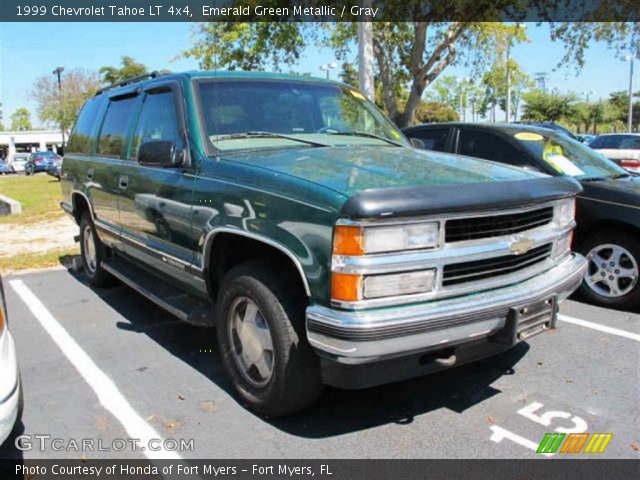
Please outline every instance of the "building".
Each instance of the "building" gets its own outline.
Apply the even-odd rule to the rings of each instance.
[[[62,154],[62,135],[60,130],[34,130],[30,131],[0,131],[0,158],[6,158],[15,153],[29,153],[35,151],[41,151],[50,150]]]

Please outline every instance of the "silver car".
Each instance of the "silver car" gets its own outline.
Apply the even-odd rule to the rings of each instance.
[[[2,444],[9,436],[20,417],[22,409],[22,393],[14,343],[13,339],[9,331],[7,321],[7,313],[4,292],[2,286],[2,282],[0,277],[0,444]]]

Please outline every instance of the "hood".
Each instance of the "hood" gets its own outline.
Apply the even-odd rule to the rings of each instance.
[[[545,175],[492,162],[460,156],[407,148],[387,146],[374,147],[368,146],[346,146],[342,147],[291,149],[282,149],[275,151],[260,151],[246,152],[227,157],[228,160],[248,164],[315,183],[350,197],[364,190],[375,189],[486,183],[492,183],[504,181],[517,181],[545,177]]]
[[[624,178],[582,182],[584,190],[580,197],[590,198],[637,207],[640,207],[640,176],[630,176]]]

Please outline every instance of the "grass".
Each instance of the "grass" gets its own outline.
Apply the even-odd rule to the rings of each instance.
[[[63,265],[69,267],[74,256],[79,255],[79,246],[71,248],[49,250],[44,252],[19,254],[9,257],[0,257],[0,272],[4,275],[17,271],[27,269],[31,269],[44,268]]]
[[[0,176],[0,193],[20,202],[22,206],[22,213],[18,215],[0,216],[0,225],[7,224],[28,224],[52,220],[62,217],[64,213],[59,205],[61,198],[60,182],[50,175],[43,173],[29,176],[18,174]]]

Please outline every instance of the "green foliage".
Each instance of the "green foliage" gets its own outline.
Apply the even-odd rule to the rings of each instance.
[[[2,103],[1,101],[0,104],[0,131],[2,131],[4,130],[4,126],[2,122],[3,120]]]
[[[101,77],[102,82],[108,84],[113,84],[129,78],[137,77],[148,73],[146,65],[136,62],[132,57],[126,56],[121,56],[121,67],[108,66],[104,66],[99,69],[99,73]]]
[[[556,122],[563,118],[571,118],[575,113],[576,96],[572,94],[562,95],[545,93],[539,90],[534,90],[523,95],[523,98],[526,103],[522,117],[523,121],[548,122]]]
[[[628,115],[629,95],[627,91],[616,92],[610,93],[608,102],[611,106],[611,114],[614,120],[618,121],[621,123],[626,124],[628,120]],[[640,125],[640,90],[633,93],[634,100],[633,105],[633,125]],[[635,98],[639,98],[639,100],[635,100]]]
[[[67,131],[75,122],[77,115],[85,100],[94,95],[100,84],[98,77],[95,73],[88,73],[80,69],[64,71],[61,80],[61,95],[59,94],[57,80],[54,76],[49,75],[38,78],[32,88],[32,96],[36,102],[38,116],[43,122],[63,127]]]
[[[348,62],[343,62],[341,72],[339,73],[339,77],[342,82],[346,84],[354,87],[359,89],[359,79],[358,70],[354,66],[354,65]]]
[[[24,131],[31,130],[32,126],[30,116],[31,115],[28,109],[24,107],[19,107],[11,116],[11,131]]]
[[[310,24],[304,24],[289,22],[255,22],[249,23],[227,22],[212,22],[198,25],[196,32],[197,39],[189,50],[182,52],[183,57],[196,59],[199,63],[200,68],[206,70],[215,70],[221,68],[232,70],[263,70],[270,68],[279,72],[283,64],[291,66],[299,59],[302,51],[307,44],[303,34],[304,30],[310,35]]]
[[[445,103],[434,101],[423,101],[417,106],[415,113],[415,123],[435,123],[457,121],[459,120],[459,113]]]

